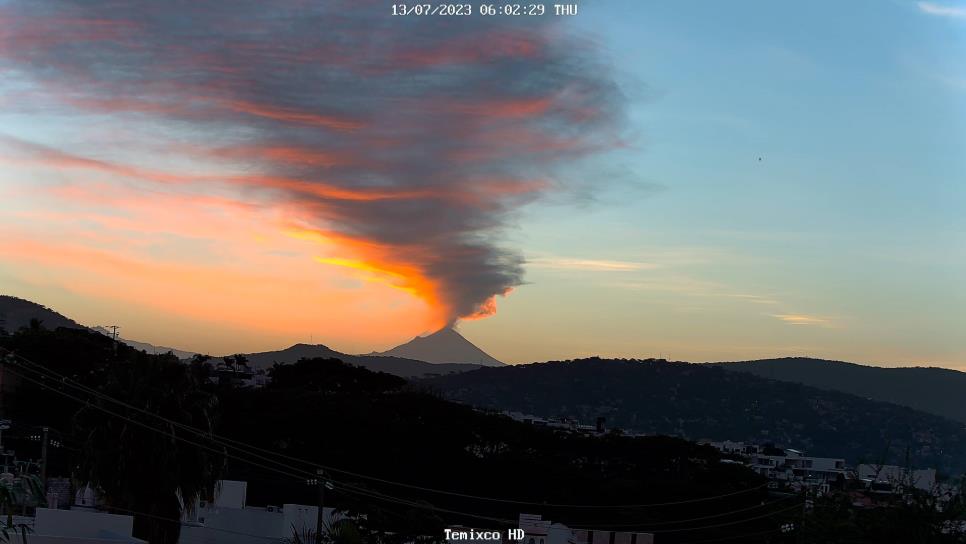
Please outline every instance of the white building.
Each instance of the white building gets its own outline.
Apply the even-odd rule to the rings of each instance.
[[[770,479],[821,484],[833,481],[840,477],[844,477],[846,469],[845,460],[840,458],[829,458],[808,456],[797,450],[786,449],[779,453],[757,453],[749,456],[750,461],[749,466],[758,473]]]
[[[572,529],[561,523],[553,523],[549,520],[543,520],[540,515],[520,514],[519,519],[519,528],[524,531],[524,538],[521,544],[654,544],[654,535],[650,533],[645,533],[580,529]]]
[[[710,446],[725,454],[742,455],[746,455],[758,453],[762,450],[761,446],[738,441],[738,442],[728,440],[722,441],[714,441],[705,440],[698,442],[701,444]]]
[[[780,449],[741,442],[727,441],[702,441],[701,443],[715,448],[723,453],[742,457],[746,465],[759,474],[773,481],[784,482],[796,487],[818,488],[822,491],[828,491],[829,483],[845,477],[847,469],[844,458],[832,458],[808,456],[799,450],[791,449]]]
[[[909,470],[905,468],[893,465],[859,464],[857,474],[860,479],[867,480],[877,483],[889,483],[893,488],[902,487],[909,487],[932,492],[936,487],[936,469],[919,469]]]
[[[86,510],[65,510],[42,508],[37,508],[33,522],[33,529],[26,540],[31,544],[146,544],[146,541],[132,537],[133,517]]]
[[[197,501],[193,512],[185,514],[180,542],[186,544],[263,544],[292,539],[294,533],[299,534],[305,542],[307,536],[315,532],[319,507],[294,504],[285,504],[278,506],[255,507],[247,505],[247,482],[223,480],[218,482],[214,502]],[[325,508],[323,521],[326,527],[339,519],[331,508]]]
[[[599,417],[594,425],[582,424],[576,420],[564,417],[560,418],[543,418],[514,411],[504,411],[503,414],[516,421],[539,427],[544,427],[559,430],[591,435],[600,435],[606,433],[605,418]],[[627,436],[647,436],[646,433],[634,432],[636,433],[623,433]]]

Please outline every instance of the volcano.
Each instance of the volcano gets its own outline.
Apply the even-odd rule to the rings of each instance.
[[[426,336],[416,337],[410,341],[386,351],[369,354],[379,356],[392,356],[418,360],[433,363],[469,363],[487,366],[505,366],[502,362],[491,356],[469,341],[452,328],[445,328]]]

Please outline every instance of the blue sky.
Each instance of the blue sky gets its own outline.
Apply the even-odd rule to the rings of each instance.
[[[563,357],[601,334],[609,338],[583,353],[658,355],[697,360],[807,354],[884,364],[925,364],[966,365],[966,287],[966,112],[966,3],[941,5],[910,2],[627,2],[585,2],[578,25],[604,43],[631,101],[631,132],[639,136],[638,148],[617,158],[643,180],[663,188],[632,200],[606,194],[588,209],[543,209],[529,217],[520,233],[531,253],[654,264],[655,269],[635,271],[565,270],[531,265],[528,277],[534,284],[518,291],[498,316],[463,327],[471,337],[490,343],[528,320],[514,310],[532,296],[534,306],[581,291],[574,318],[580,325],[517,344],[522,351],[531,341],[562,345],[555,355]]]

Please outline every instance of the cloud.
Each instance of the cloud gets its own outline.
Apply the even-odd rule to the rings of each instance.
[[[679,273],[671,276],[639,278],[631,281],[615,282],[612,286],[621,289],[661,293],[670,293],[692,297],[703,298],[731,299],[745,303],[775,307],[776,311],[791,312],[782,307],[786,304],[774,297],[746,293],[734,292],[728,287],[719,283],[690,278]],[[799,313],[776,313],[765,315],[778,319],[787,324],[829,327],[837,326],[834,319],[828,317]]]
[[[827,318],[802,314],[772,314],[772,316],[782,321],[792,325],[828,326],[831,322]]]
[[[773,298],[750,294],[724,294],[723,296],[729,298],[735,298],[758,304],[773,305],[780,304],[780,301],[773,299]]]
[[[479,17],[455,19],[392,17],[380,2],[223,0],[207,2],[154,2],[13,0],[0,4],[0,70],[21,79],[48,116],[85,114],[123,127],[165,127],[180,148],[169,157],[176,163],[203,158],[230,164],[231,174],[169,171],[120,158],[135,142],[120,142],[117,149],[67,149],[21,142],[20,147],[35,159],[59,168],[94,171],[197,195],[214,194],[291,212],[286,229],[313,233],[333,245],[317,266],[345,266],[369,277],[381,277],[432,305],[440,325],[494,311],[494,299],[522,282],[525,261],[517,250],[506,247],[501,235],[521,206],[551,195],[586,190],[588,180],[577,179],[581,161],[620,146],[625,101],[594,47],[552,16],[524,21]]]
[[[956,6],[952,6],[923,1],[919,1],[917,5],[920,11],[929,15],[959,19],[966,19],[966,7]]]
[[[656,269],[657,265],[650,263],[633,262],[612,260],[580,259],[554,258],[535,258],[527,260],[527,265],[543,268],[570,270],[610,272],[625,272]]]

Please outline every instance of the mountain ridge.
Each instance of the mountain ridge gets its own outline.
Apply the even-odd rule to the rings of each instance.
[[[460,363],[431,363],[404,357],[365,355],[351,355],[339,352],[320,344],[316,345],[298,343],[279,350],[243,354],[254,367],[265,369],[276,363],[294,363],[303,358],[334,358],[372,370],[385,372],[405,378],[416,378],[460,372],[479,368],[480,365]],[[0,295],[0,314],[3,318],[2,323],[7,331],[11,333],[23,327],[29,327],[32,319],[37,319],[43,327],[51,330],[64,327],[88,330],[111,336],[105,327],[86,327],[47,307],[29,300],[7,295]],[[171,352],[181,360],[186,360],[197,354],[191,351],[154,345],[122,338],[118,340],[138,350],[154,354]],[[216,361],[224,357],[214,357]]]
[[[0,325],[8,332],[12,333],[22,327],[29,327],[31,320],[38,319],[45,328],[54,329],[59,327],[76,328],[87,328],[82,325],[50,308],[35,302],[25,299],[10,295],[0,295]]]
[[[966,423],[966,372],[938,367],[881,367],[840,361],[795,357],[746,361],[712,362],[703,364],[720,367],[730,372],[743,372],[761,377],[846,393],[908,407]],[[419,337],[386,351],[359,355],[344,354],[322,345],[298,344],[278,350],[246,354],[255,360],[256,366],[267,367],[276,362],[292,363],[303,357],[327,357],[336,358],[374,370],[392,373],[402,377],[415,378],[473,370],[481,366],[505,366],[451,329],[443,329],[430,335]],[[107,333],[102,327],[86,327],[52,309],[29,300],[9,295],[0,295],[0,326],[11,332],[30,325],[32,319],[38,319],[43,327],[54,329],[58,327],[83,328]],[[476,356],[477,363],[463,361],[441,362],[455,357],[443,354],[430,361],[406,355],[421,351],[428,341],[431,347],[439,339],[445,347],[450,340],[467,354],[456,358],[471,359]],[[190,358],[195,352],[120,338],[126,344],[149,353],[164,353],[170,351],[182,359]]]
[[[325,358],[341,360],[346,363],[360,366],[369,370],[384,372],[405,378],[417,378],[476,370],[480,365],[464,363],[433,363],[400,357],[373,355],[352,355],[339,352],[321,344],[312,344],[298,343],[280,350],[241,354],[247,359],[250,365],[257,369],[267,369],[276,364],[291,364],[303,359]],[[214,360],[223,359],[219,357]]]
[[[907,453],[915,465],[958,474],[966,470],[966,430],[961,422],[894,404],[871,400],[851,394],[729,371],[717,365],[663,361],[591,358],[482,369],[422,381],[424,385],[439,391],[446,398],[485,409],[520,412],[542,417],[562,417],[590,423],[603,416],[609,426],[650,434],[663,434],[695,440],[707,439],[770,443],[806,451],[813,455],[846,458],[850,463],[869,462],[904,464]]]
[[[144,351],[151,354],[158,354],[171,353],[180,359],[186,359],[198,354],[195,352],[164,346],[157,346],[153,344],[128,339],[118,335],[118,340],[136,349]],[[107,336],[111,336],[111,332],[105,328],[100,326],[96,326],[89,329]]]
[[[399,357],[420,360],[435,364],[456,363],[464,363],[477,364],[483,366],[506,366],[504,363],[491,356],[468,340],[453,328],[447,327],[425,336],[418,336],[403,344],[382,352],[373,352],[365,355],[372,356],[384,356]]]
[[[906,406],[966,423],[966,372],[938,367],[878,367],[841,361],[796,357],[787,357],[761,360],[708,363],[735,372],[743,372],[766,378],[802,384],[827,390],[833,390]]]

